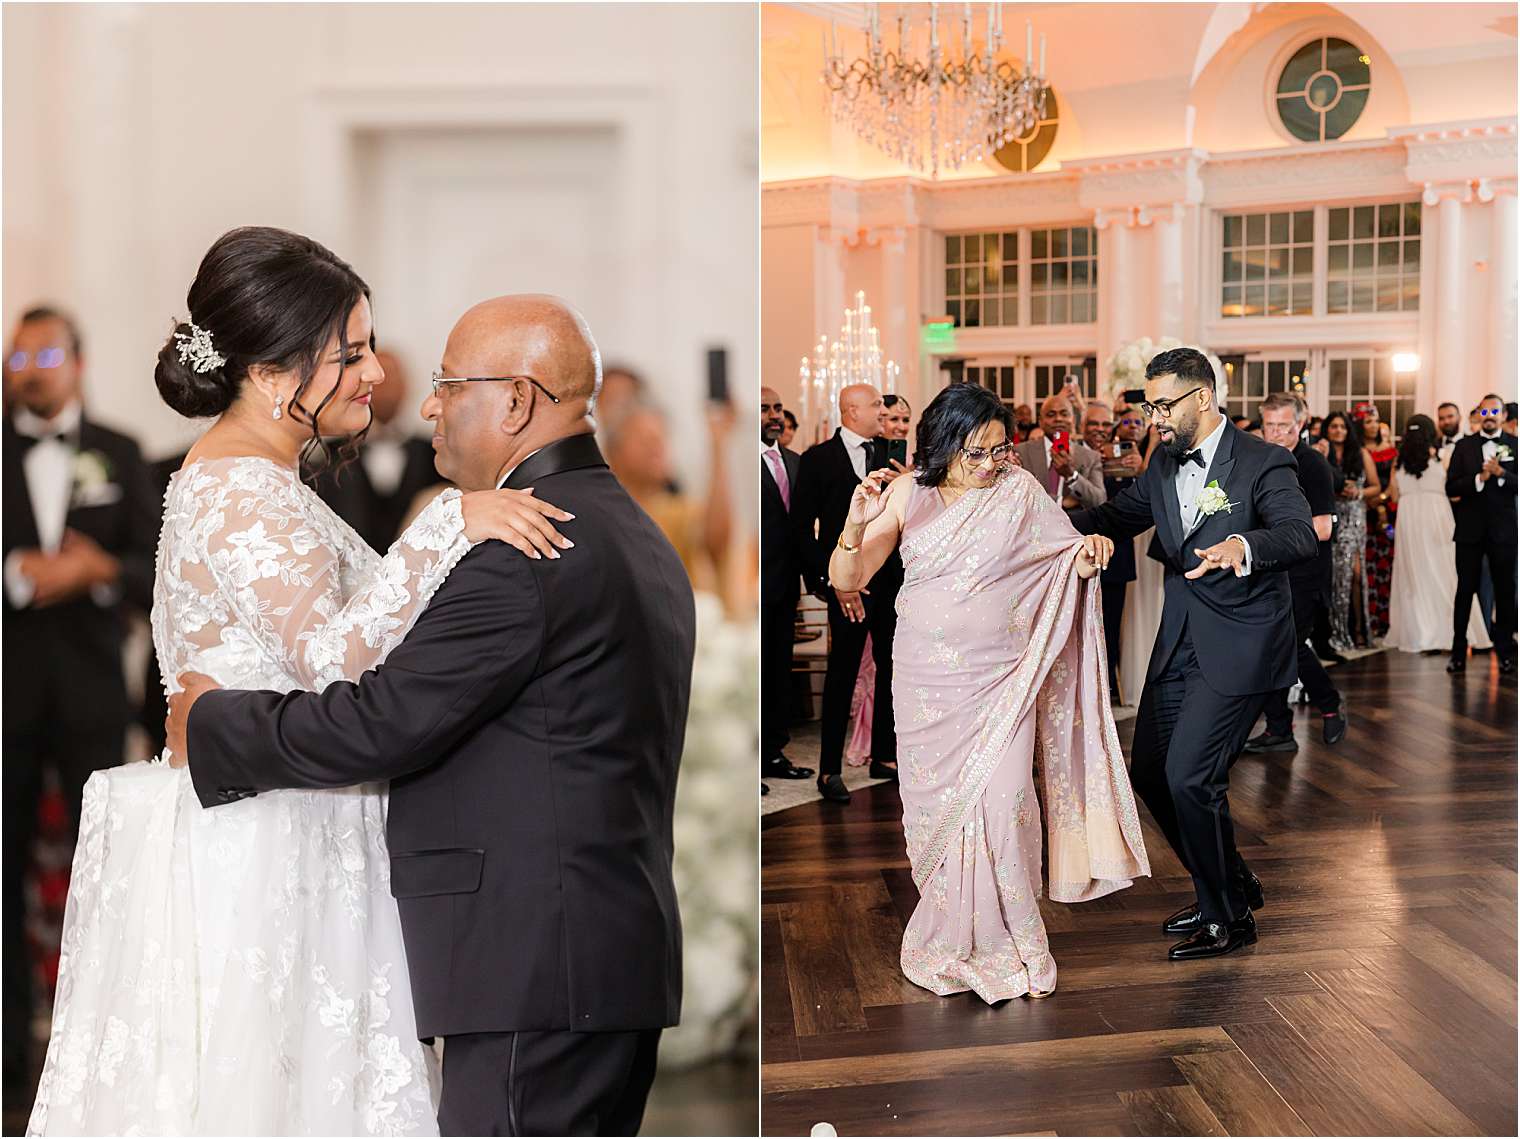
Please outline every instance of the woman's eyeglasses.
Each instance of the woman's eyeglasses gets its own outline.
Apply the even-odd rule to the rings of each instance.
[[[526,375],[498,377],[448,377],[443,375],[441,370],[435,370],[430,376],[434,395],[441,397],[444,385],[458,383],[481,382],[527,382],[537,388],[554,404],[559,404],[561,400],[536,380]]]
[[[961,453],[968,462],[973,465],[979,464],[990,458],[996,462],[1000,462],[1013,452],[1015,444],[1010,442],[989,448],[977,448],[961,447]]]

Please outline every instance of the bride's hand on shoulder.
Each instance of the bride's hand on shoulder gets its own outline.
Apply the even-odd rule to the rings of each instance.
[[[1078,575],[1084,579],[1088,579],[1107,567],[1114,551],[1114,544],[1112,540],[1102,535],[1093,534],[1084,536],[1076,564]]]
[[[471,492],[463,495],[460,502],[465,528],[465,536],[473,543],[495,538],[511,545],[532,559],[560,558],[559,550],[572,548],[574,544],[555,529],[548,520],[569,521],[576,516],[534,496],[532,487],[523,490],[507,489]]]
[[[852,497],[847,518],[848,523],[864,526],[869,524],[881,515],[885,507],[886,499],[884,488],[900,473],[890,468],[883,468],[870,472],[856,488]]]

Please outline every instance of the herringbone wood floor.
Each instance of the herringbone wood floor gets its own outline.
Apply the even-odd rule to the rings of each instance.
[[[916,899],[904,852],[895,786],[858,791],[847,808],[813,803],[763,819],[762,1129],[765,1134],[806,1134],[815,1122],[830,1121],[841,1134],[1516,1134],[1516,706],[1514,682],[1500,682],[1488,656],[1475,656],[1465,678],[1448,678],[1443,659],[1384,652],[1332,671],[1352,710],[1351,734],[1337,749],[1326,748],[1306,713],[1300,712],[1298,754],[1240,758],[1232,774],[1231,801],[1239,846],[1268,891],[1257,945],[1213,962],[1169,963],[1158,923],[1192,897],[1189,880],[1142,808],[1154,877],[1094,904],[1043,906],[1061,978],[1054,998],[986,1006],[970,994],[938,998],[904,981],[896,966],[901,932]]]

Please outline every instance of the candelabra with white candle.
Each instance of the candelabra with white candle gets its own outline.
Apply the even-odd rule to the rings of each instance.
[[[862,291],[858,291],[855,307],[846,310],[840,336],[832,341],[825,335],[821,335],[812,357],[802,357],[799,372],[801,394],[800,426],[806,437],[817,442],[838,427],[838,399],[842,389],[854,384],[868,384],[884,394],[894,394],[901,367],[894,361],[883,358],[878,330],[871,321],[871,310]]]

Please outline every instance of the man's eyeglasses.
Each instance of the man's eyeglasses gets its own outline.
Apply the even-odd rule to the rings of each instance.
[[[64,349],[56,347],[42,349],[36,353],[34,360],[36,368],[44,370],[54,369],[62,365],[66,356]],[[7,365],[11,371],[18,372],[27,367],[29,360],[28,354],[23,351],[15,351],[7,358]]]
[[[999,462],[1006,458],[1013,450],[1015,445],[1010,442],[989,448],[975,448],[961,447],[961,453],[970,464],[977,465],[989,458]]]
[[[527,382],[539,389],[552,403],[557,405],[562,401],[533,377],[524,375],[497,377],[452,377],[444,376],[441,370],[436,370],[430,375],[434,395],[441,397],[444,385],[449,384],[475,382]]]
[[[1139,406],[1146,416],[1153,418],[1170,419],[1173,408],[1191,395],[1204,390],[1204,386],[1200,385],[1179,396],[1169,400],[1159,400],[1154,402],[1142,401]]]

